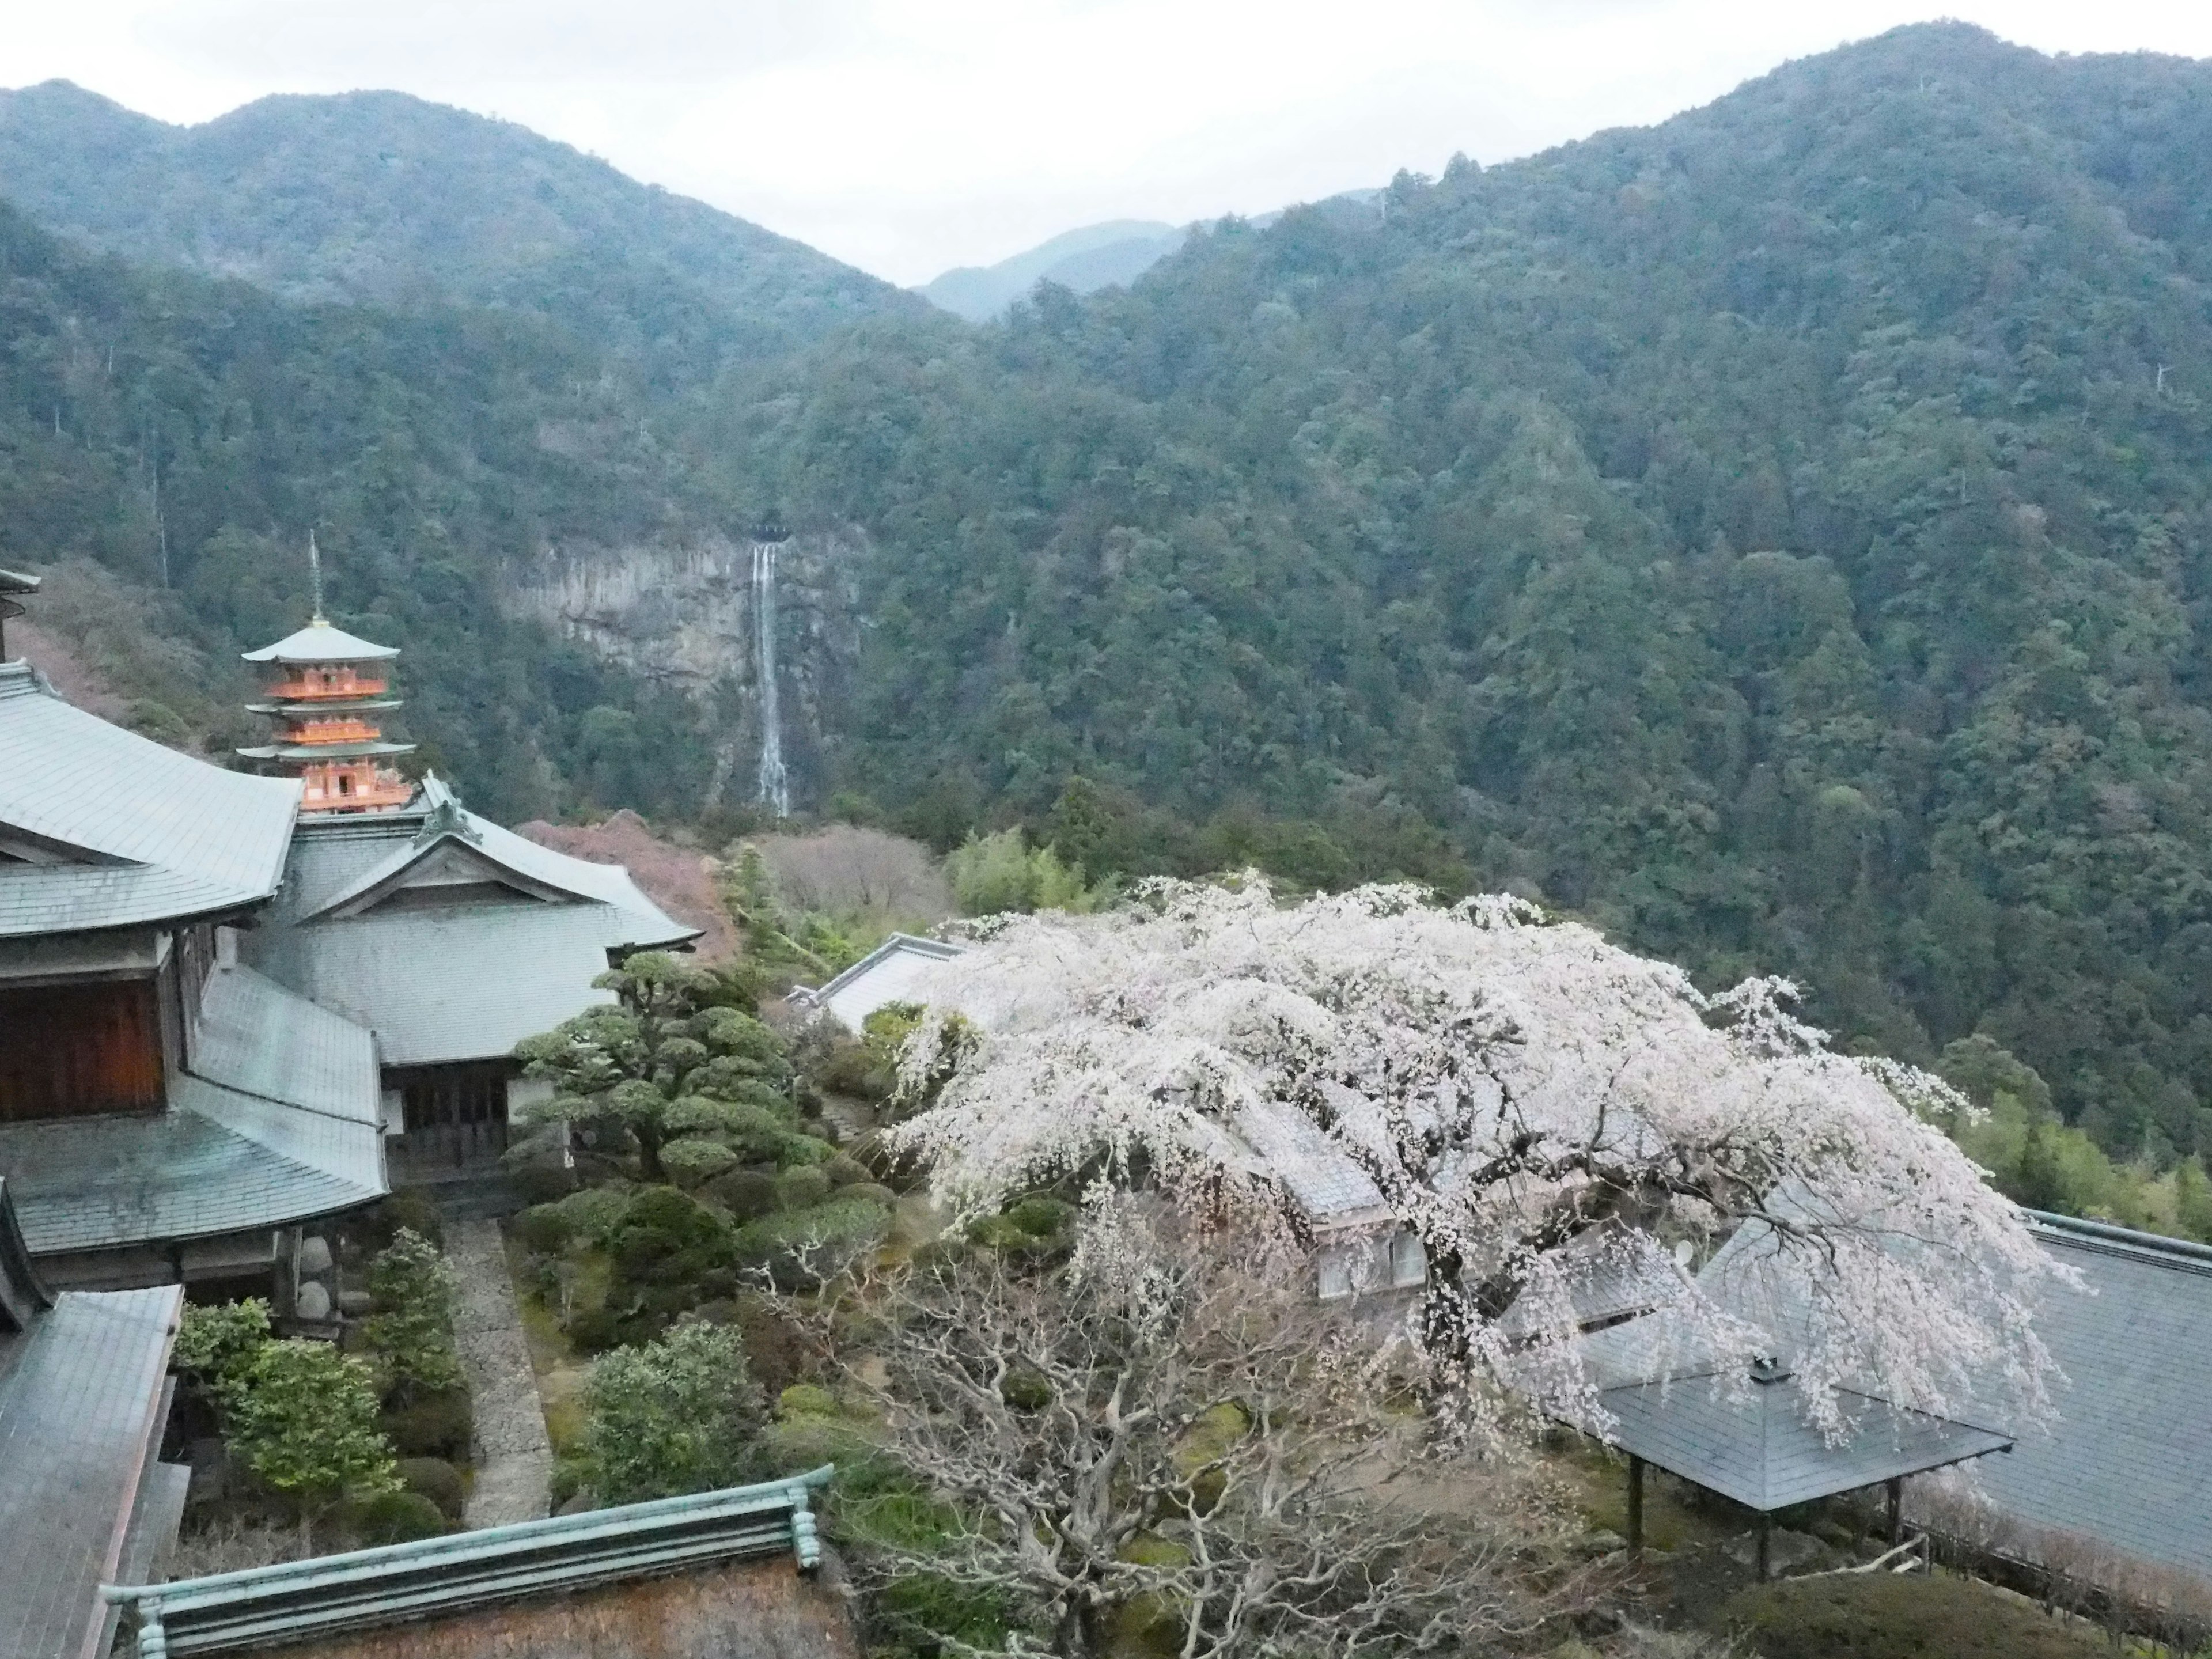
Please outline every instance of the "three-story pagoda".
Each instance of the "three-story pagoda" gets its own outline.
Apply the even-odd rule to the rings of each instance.
[[[387,757],[410,752],[415,745],[384,740],[379,716],[401,705],[390,693],[388,664],[400,653],[397,648],[368,642],[333,626],[318,610],[307,626],[274,644],[243,654],[246,661],[276,665],[276,674],[265,689],[266,701],[249,705],[250,711],[272,719],[275,742],[237,751],[244,757],[274,763],[302,777],[305,787],[301,813],[350,813],[404,806],[413,795],[413,785],[381,763]]]

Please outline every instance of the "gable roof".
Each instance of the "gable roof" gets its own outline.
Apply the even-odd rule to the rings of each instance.
[[[229,772],[133,734],[63,702],[27,663],[0,664],[0,829],[43,846],[52,862],[0,862],[0,937],[85,931],[217,914],[265,901],[281,883],[301,791],[297,780],[258,778]]]
[[[372,643],[331,625],[325,619],[316,617],[309,625],[269,646],[240,654],[245,661],[303,665],[386,659],[399,656],[399,649]]]
[[[45,1256],[157,1240],[181,1240],[289,1224],[369,1202],[386,1192],[376,1054],[370,1034],[245,967],[216,969],[187,1040],[187,1070],[170,1076],[167,1111],[0,1124],[0,1160],[27,1248]]]
[[[869,1015],[885,1006],[912,999],[930,967],[963,953],[965,945],[894,932],[877,948],[818,988],[794,989],[790,1000],[799,1006],[823,1009],[850,1030],[858,1032]]]

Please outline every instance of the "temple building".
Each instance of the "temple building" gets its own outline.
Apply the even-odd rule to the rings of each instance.
[[[248,776],[163,746],[67,704],[27,662],[0,662],[0,1165],[28,1254],[57,1290],[185,1284],[210,1294],[274,1293],[282,1310],[303,1228],[383,1196],[393,1182],[468,1174],[494,1166],[520,1103],[514,1044],[611,997],[592,981],[629,951],[684,947],[696,934],[647,900],[624,871],[539,848],[471,812],[434,777],[408,784],[382,763],[408,749],[381,737],[394,649],[354,638],[318,616],[307,629],[247,657],[280,672],[260,710],[281,722],[281,739],[248,755],[286,775]]]

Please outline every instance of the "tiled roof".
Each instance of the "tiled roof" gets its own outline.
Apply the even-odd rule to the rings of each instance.
[[[848,1029],[858,1032],[869,1015],[887,1006],[913,999],[932,966],[963,952],[963,945],[894,933],[882,945],[819,988],[793,992],[792,1000],[803,1006],[823,1008]]]
[[[307,626],[271,645],[240,654],[246,661],[309,665],[391,659],[400,655],[399,649],[366,641],[319,618]]]
[[[377,1060],[369,1034],[244,967],[216,970],[186,1048],[194,1072],[170,1075],[168,1110],[155,1115],[93,1116],[0,1125],[0,1161],[27,1244],[40,1256],[158,1239],[185,1239],[290,1223],[368,1202],[387,1191],[380,1131]]]
[[[1843,1391],[1844,1406],[1857,1418],[1850,1438],[1832,1446],[1807,1418],[1789,1381],[1736,1382],[1705,1374],[1605,1390],[1597,1399],[1613,1422],[1594,1431],[1620,1449],[1757,1510],[1769,1511],[2002,1450],[2011,1437]]]
[[[370,1124],[378,1122],[380,1105],[376,1048],[370,1031],[292,993],[249,967],[218,969],[209,979],[190,1040],[189,1067],[198,1075],[235,1091],[289,1103],[317,1113]]]
[[[374,1033],[382,1064],[402,1066],[506,1056],[520,1039],[550,1029],[587,1007],[613,1000],[591,982],[608,968],[609,951],[684,943],[697,933],[660,912],[620,866],[594,864],[536,845],[460,808],[443,785],[432,777],[410,810],[300,826],[289,877],[264,926],[246,938],[244,947],[256,965],[274,979]],[[499,899],[465,898],[416,908],[380,897],[380,889],[398,894],[416,865],[458,854],[513,873],[517,890]],[[331,913],[370,900],[353,915]]]
[[[59,862],[0,865],[0,937],[122,927],[222,911],[266,899],[281,881],[301,789],[298,781],[258,778],[232,773],[145,739],[72,707],[52,694],[27,664],[0,664],[0,826],[50,845]]]
[[[182,1294],[179,1286],[118,1292],[64,1293],[27,1334],[0,1346],[0,1659],[100,1659],[100,1638],[106,1619],[98,1588],[120,1571],[125,1535],[142,1481],[158,1450],[160,1403]]]
[[[521,1038],[550,1029],[588,1006],[614,1000],[591,982],[608,968],[608,949],[625,943],[620,914],[609,905],[526,902],[459,905],[452,908],[373,912],[362,916],[261,930],[246,943],[258,965],[271,976],[374,1031],[385,1065],[406,1066],[505,1056]]]
[[[1981,1466],[1979,1485],[1997,1507],[2031,1526],[2086,1534],[2120,1551],[2212,1578],[2212,1395],[2206,1390],[2205,1362],[2212,1343],[2212,1251],[2115,1228],[2095,1228],[2052,1217],[2037,1218],[2034,1231],[2054,1257],[2081,1273],[2087,1294],[2055,1293],[2047,1298],[2035,1327],[2069,1381],[2057,1391],[2058,1419],[2049,1430],[2024,1431],[2014,1455]]]

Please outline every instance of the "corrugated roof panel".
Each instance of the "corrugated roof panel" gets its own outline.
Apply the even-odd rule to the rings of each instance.
[[[301,787],[295,781],[233,774],[127,732],[54,697],[26,664],[0,664],[0,823],[123,862],[0,865],[0,936],[81,931],[210,913],[263,900],[276,890],[283,874]]]
[[[173,1286],[121,1292],[63,1294],[0,1372],[0,1539],[6,1540],[6,1559],[0,1565],[0,1659],[76,1659],[89,1654],[106,1615],[98,1586],[115,1575],[140,1481],[155,1455],[158,1409],[182,1293]]]

